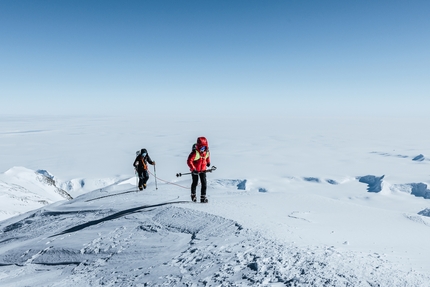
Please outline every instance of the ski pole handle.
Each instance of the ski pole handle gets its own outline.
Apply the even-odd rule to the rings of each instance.
[[[216,166],[212,166],[211,168],[205,171],[206,172],[211,172],[216,170],[217,169]]]

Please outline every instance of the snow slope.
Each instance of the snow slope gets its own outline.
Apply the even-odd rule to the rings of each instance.
[[[170,185],[160,187],[163,191],[155,190],[153,185],[146,191],[136,193],[134,185],[125,184],[86,194],[68,202],[51,205],[1,223],[0,258],[0,283],[9,286],[149,286],[400,286],[427,286],[430,277],[413,269],[403,270],[402,266],[392,263],[385,254],[372,252],[353,252],[333,246],[302,246],[268,238],[262,233],[254,231],[233,220],[212,214],[213,209],[232,212],[222,208],[226,200],[237,201],[244,197],[248,198],[241,212],[252,202],[262,201],[266,204],[277,201],[280,197],[268,198],[268,193],[239,191],[234,186],[211,182],[214,195],[209,204],[190,203],[187,190],[178,194],[177,187]],[[279,226],[274,230],[279,234],[292,234],[296,228],[304,229],[316,224],[315,214],[321,214],[321,210],[310,208],[307,214],[298,208],[293,212],[286,203],[285,207],[289,214],[283,226]],[[311,232],[321,232],[326,228],[320,227]],[[338,226],[335,231],[341,231],[344,226]],[[328,222],[323,218],[319,218],[319,222]],[[268,228],[275,228],[270,221]]]
[[[319,119],[258,118],[254,115],[246,120],[232,117],[210,121],[201,127],[192,120],[160,119],[137,134],[135,128],[137,119],[129,118],[34,119],[30,121],[7,118],[0,132],[1,167],[6,170],[19,164],[27,167],[25,175],[13,183],[33,191],[41,189],[48,191],[50,187],[37,187],[37,171],[45,171],[60,188],[72,195],[73,200],[56,199],[54,204],[14,210],[22,214],[0,222],[0,285],[11,286],[356,286],[429,286],[430,255],[426,247],[430,232],[429,169],[430,137],[424,133],[428,121],[420,119]],[[219,168],[209,175],[209,204],[189,203],[190,177],[175,178],[176,172],[187,172],[185,160],[195,139],[203,134],[209,139],[212,155],[212,163]],[[147,190],[135,192],[135,179],[131,165],[137,149],[146,147],[157,164],[157,183],[154,177],[154,168]],[[11,186],[11,181],[7,171],[1,180]],[[19,150],[12,144],[19,139],[23,144]],[[30,133],[18,133],[25,130],[45,131]],[[21,153],[35,149],[39,153]],[[63,162],[65,150],[70,156]]]

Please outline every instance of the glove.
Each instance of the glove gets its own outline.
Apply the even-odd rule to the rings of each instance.
[[[154,167],[156,163],[155,162],[154,160],[153,163]]]
[[[193,170],[192,173],[194,175],[198,175],[198,171],[197,170]]]
[[[206,166],[209,167],[210,167],[210,163],[208,162]]]

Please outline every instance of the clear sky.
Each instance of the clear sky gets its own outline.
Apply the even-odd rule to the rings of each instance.
[[[21,1],[1,0],[0,5],[0,114],[54,113],[58,114],[103,113],[172,113],[203,114],[207,113],[312,114],[322,115],[343,114],[379,114],[410,115],[427,113],[430,102],[430,1],[333,1],[296,1],[290,0],[248,1],[110,1],[106,0],[64,1]]]

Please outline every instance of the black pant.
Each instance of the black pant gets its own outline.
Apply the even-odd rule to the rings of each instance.
[[[206,173],[199,173],[198,175],[192,174],[192,181],[191,190],[191,194],[196,194],[196,188],[198,184],[198,180],[200,176],[201,186],[201,196],[203,197],[207,196],[206,195],[207,186]]]
[[[146,184],[147,180],[148,182],[149,176],[148,171],[146,170],[141,170],[143,171],[138,171],[139,183],[139,187],[143,187],[143,184]]]

